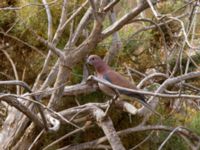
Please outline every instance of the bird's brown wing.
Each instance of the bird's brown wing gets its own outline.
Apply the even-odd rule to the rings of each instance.
[[[135,85],[133,84],[128,80],[120,74],[114,71],[110,71],[106,72],[103,76],[103,78],[113,84],[123,87],[131,89],[137,89]],[[118,90],[120,94],[123,94],[131,97],[136,98],[145,102],[145,96],[142,94],[135,93],[124,90]]]
[[[111,70],[107,71],[107,72],[103,74],[103,79],[107,80],[108,81],[113,84],[123,87],[131,89],[137,89],[135,85],[133,84],[120,74],[114,71]],[[145,100],[145,96],[142,94],[132,92],[124,90],[118,90],[121,95],[125,95],[123,96],[122,97],[126,96],[125,97],[125,99],[128,98],[126,99],[130,99],[132,98],[136,100],[136,101],[140,103],[147,108],[159,116],[161,116],[158,112],[153,109]]]
[[[132,84],[127,79],[117,72],[113,71],[114,70],[110,70],[106,72],[103,77],[108,81],[116,85],[123,86],[121,87],[131,88],[135,89],[136,87]]]

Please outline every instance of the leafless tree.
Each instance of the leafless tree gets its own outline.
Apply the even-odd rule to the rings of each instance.
[[[173,134],[179,135],[187,144],[190,149],[199,149],[200,145],[200,137],[195,133],[183,126],[171,127],[162,124],[163,117],[160,116],[161,123],[153,125],[145,125],[150,116],[155,114],[151,113],[145,107],[137,108],[129,102],[116,100],[111,104],[114,98],[107,102],[89,103],[72,107],[61,111],[61,106],[64,100],[67,101],[67,96],[86,94],[90,94],[98,89],[97,82],[100,82],[117,90],[121,89],[137,93],[142,93],[149,97],[148,102],[155,110],[160,102],[159,97],[175,100],[178,103],[172,103],[178,105],[179,99],[192,101],[200,99],[198,93],[200,89],[185,81],[200,77],[200,72],[197,64],[194,59],[198,55],[199,45],[194,42],[197,25],[200,4],[198,0],[185,1],[185,5],[176,11],[182,10],[182,15],[178,16],[175,11],[170,14],[161,14],[157,8],[159,4],[165,2],[154,0],[138,0],[132,4],[132,9],[122,15],[117,16],[115,8],[120,6],[121,0],[86,0],[79,6],[73,8],[72,12],[69,12],[70,1],[66,0],[62,0],[62,8],[58,26],[55,32],[53,30],[53,20],[51,6],[59,2],[59,0],[46,1],[42,0],[41,3],[32,3],[18,7],[6,7],[0,8],[0,11],[17,11],[29,7],[35,6],[42,7],[46,12],[48,25],[47,30],[47,38],[40,36],[37,31],[26,25],[26,21],[20,20],[27,28],[34,38],[41,42],[48,50],[48,54],[44,55],[39,49],[17,37],[1,30],[0,34],[23,44],[31,48],[45,57],[42,68],[35,81],[32,88],[24,82],[19,80],[19,76],[14,62],[6,50],[10,46],[5,44],[0,49],[10,63],[14,73],[14,79],[5,81],[0,81],[0,85],[16,86],[16,94],[4,93],[0,93],[0,101],[9,105],[6,118],[3,123],[0,133],[0,149],[26,150],[39,149],[44,135],[59,131],[60,126],[74,126],[74,130],[47,145],[42,147],[46,150],[62,140],[79,132],[89,132],[93,126],[99,126],[102,130],[105,136],[87,142],[74,145],[68,143],[59,150],[72,149],[106,149],[121,150],[126,149],[122,141],[123,137],[136,132],[147,131],[162,131],[169,132],[169,136],[165,139],[158,149],[163,147]],[[141,90],[133,90],[120,87],[99,79],[94,76],[88,77],[88,70],[84,67],[82,82],[74,85],[69,85],[70,77],[73,68],[80,62],[84,62],[86,57],[91,53],[95,53],[95,47],[104,42],[105,39],[112,38],[109,49],[105,55],[105,62],[110,63],[116,59],[122,47],[122,40],[119,33],[125,26],[139,23],[141,27],[128,38],[130,38],[142,32],[154,29],[158,31],[162,42],[160,47],[164,52],[164,62],[166,70],[162,73],[157,71],[152,73],[141,73],[131,68],[127,68],[128,71],[133,72],[143,78],[138,85],[139,89],[143,87],[148,83],[154,83],[156,77],[162,78],[163,82],[157,88],[154,92]],[[117,131],[113,124],[113,120],[105,110],[112,109],[110,105],[114,105],[116,109],[122,112],[124,111],[130,114],[144,117],[143,121],[138,126]],[[173,32],[169,25],[172,22],[178,24],[179,28],[178,32]],[[84,13],[78,25],[74,25],[74,21],[83,11]],[[69,27],[70,34],[67,39],[63,39],[64,31]],[[60,40],[65,40],[65,45],[62,50],[57,46]],[[50,64],[52,56],[58,57],[53,67]],[[194,71],[190,72],[189,67],[191,64],[198,68]],[[170,44],[166,42],[166,33],[172,39]],[[191,90],[191,94],[187,94],[184,90],[184,86]],[[176,91],[169,91],[167,87],[176,87]],[[48,105],[43,105],[43,99],[48,99]],[[186,57],[186,66],[183,66],[183,58]],[[78,41],[84,33],[84,38],[82,42]],[[148,139],[148,137],[144,141],[132,148],[136,148]],[[154,19],[147,17],[150,12]],[[175,63],[170,63],[174,60],[174,55],[176,55]],[[164,26],[167,31],[162,31]],[[93,28],[89,28],[92,23]],[[42,79],[46,73],[46,78]],[[24,93],[21,92],[23,87]]]

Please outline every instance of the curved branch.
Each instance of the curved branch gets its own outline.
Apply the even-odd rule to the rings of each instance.
[[[26,7],[37,6],[44,6],[42,4],[38,3],[30,3],[22,6],[16,7],[6,7],[0,8],[0,11],[4,10],[2,11],[8,10],[12,10],[17,11],[15,10],[20,10]],[[52,1],[48,4],[52,4],[51,5],[57,2],[59,0],[55,0],[53,1]]]
[[[46,11],[48,23],[48,41],[51,41],[52,39],[52,32],[53,34],[52,28],[53,30],[52,25],[52,17],[50,9],[48,4],[46,0],[42,0],[44,6]]]
[[[21,81],[13,80],[9,80],[11,81],[0,81],[0,85],[6,85],[4,84],[9,85],[18,85],[23,87],[30,93],[32,93],[32,91],[30,87],[25,82]],[[48,130],[47,122],[43,111],[41,107],[39,106],[41,105],[36,104],[37,107],[43,121],[44,126],[45,130]],[[37,96],[34,95],[33,97],[37,102],[39,100]]]
[[[92,115],[96,121],[97,123],[102,129],[113,150],[125,150],[124,146],[123,146],[121,141],[117,134],[112,122],[113,121],[109,118],[111,117],[105,116],[105,114],[100,108],[93,106],[91,108],[90,106],[89,112],[93,114]],[[71,148],[74,146],[70,147],[72,146],[67,146],[60,149],[61,150],[68,150],[66,149],[74,150],[72,149],[76,150],[76,148]]]
[[[31,118],[29,119],[35,123],[35,124],[41,128],[43,128],[44,127],[42,122],[40,120],[36,114],[35,116],[35,113],[30,110],[25,106],[22,104],[16,99],[12,97],[8,94],[3,94],[5,95],[0,95],[0,101],[3,100],[1,101],[5,101],[5,102],[19,110],[19,111],[23,113],[29,118]]]
[[[42,37],[40,36],[34,31],[29,28],[29,32],[30,30],[33,34],[33,35],[37,37],[37,41],[38,40],[49,48],[53,53],[59,57],[59,58],[64,59],[64,56],[62,51],[54,46],[52,43],[46,40]]]
[[[1,49],[1,51],[2,51],[9,61],[13,69],[13,70],[15,77],[16,80],[19,80],[19,78],[17,70],[15,65],[12,59],[8,53],[7,52],[7,51]],[[20,93],[20,88],[21,87],[17,86],[17,92],[16,90],[18,96]]]
[[[8,81],[0,81],[0,85],[18,85],[23,87],[24,88],[30,93],[32,92],[30,86],[29,88],[28,84],[22,81],[14,80],[10,80]]]
[[[138,126],[131,128],[130,128],[123,130],[117,132],[118,135],[122,137],[135,132],[149,131],[154,130],[159,130],[168,132],[172,132],[175,128],[161,125],[149,125],[145,126]],[[104,137],[102,137],[93,141],[83,143],[72,146],[68,146],[70,150],[81,150],[85,149],[94,148],[98,145],[108,140],[107,139],[104,135]],[[188,130],[185,128],[179,129],[181,128],[179,128],[176,133],[179,135],[182,135],[188,139],[189,139],[194,142],[199,143],[200,137],[192,132]]]
[[[161,150],[166,143],[176,131],[180,130],[182,127],[178,127],[180,126],[177,127],[173,130],[172,131],[164,141],[159,147],[158,150]]]
[[[44,146],[43,150],[47,150],[48,149],[54,145],[59,143],[61,141],[67,138],[68,137],[73,135],[79,132],[84,131],[85,131],[90,128],[94,126],[92,125],[87,125],[87,124],[81,128],[76,129],[68,133],[56,140],[51,143],[45,147]]]
[[[137,7],[132,10],[127,14],[125,15],[113,24],[107,28],[102,32],[103,39],[107,37],[113,33],[119,30],[125,25],[132,19],[135,17],[144,10],[148,8],[149,6],[147,2],[144,1],[137,6]]]
[[[106,12],[113,9],[113,7],[121,0],[114,0],[112,1],[103,8],[103,11]]]
[[[0,35],[1,33],[2,35],[14,40],[19,42],[32,49],[33,50],[34,50],[43,57],[45,57],[47,56],[36,47],[32,45],[31,45],[28,43],[20,39],[5,32],[0,31]]]
[[[93,80],[99,82],[108,86],[115,89],[122,90],[130,92],[137,93],[141,94],[154,96],[156,97],[160,97],[177,98],[200,98],[200,96],[194,95],[177,94],[175,95],[163,94],[156,92],[155,93],[151,92],[144,91],[131,89],[122,87],[117,85],[115,85],[107,81],[103,80],[100,79],[94,76],[90,76],[89,75],[88,80]],[[192,73],[188,73],[188,74],[177,77],[171,78],[164,81],[166,82],[164,82],[162,87],[159,87],[165,89],[167,86],[180,82],[184,80],[189,79],[200,76],[200,72],[190,72]]]
[[[154,73],[152,74],[151,74],[140,81],[140,82],[137,86],[137,88],[141,88],[144,83],[145,82],[150,79],[154,77],[159,76],[166,78],[167,78],[169,77],[165,74],[161,73]]]

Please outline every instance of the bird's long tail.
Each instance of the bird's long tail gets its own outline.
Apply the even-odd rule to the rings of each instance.
[[[131,91],[131,93],[127,91],[118,91],[123,95],[122,98],[124,99],[133,100],[133,99],[140,103],[154,113],[160,117],[162,117],[162,115],[152,108],[152,106],[146,102],[146,99],[144,95],[136,93],[132,93]]]
[[[155,110],[154,110],[150,104],[143,100],[135,98],[136,102],[137,101],[147,108],[154,113],[160,117],[162,117],[162,115]]]

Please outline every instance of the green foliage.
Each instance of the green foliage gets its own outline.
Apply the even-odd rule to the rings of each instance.
[[[11,27],[13,22],[14,22],[16,16],[14,11],[10,11],[4,12],[5,11],[0,11],[0,27],[1,31],[2,29],[6,30],[10,28],[8,27]]]
[[[163,3],[158,4],[159,12],[163,13],[161,14],[166,14],[174,12],[178,9],[176,8],[180,8],[184,6],[185,5],[184,1],[180,0],[175,0],[177,1],[172,0],[168,0]],[[172,4],[173,2],[173,6]]]
[[[88,95],[84,95],[84,94],[78,97],[77,96],[77,100],[82,104],[89,103],[91,102],[92,103],[99,102],[103,102],[107,99],[109,99],[105,96],[107,95],[105,95],[100,91],[96,91],[98,92],[94,92]]]
[[[173,149],[180,150],[188,150],[188,147],[185,145],[187,145],[183,139],[180,136],[174,135],[167,141],[168,142],[164,145],[163,150],[175,150]],[[162,132],[156,132],[152,138],[150,140],[148,144],[149,144],[149,149],[152,150],[157,149],[167,137],[169,134],[169,132],[165,132],[161,131]]]
[[[193,115],[192,119],[189,125],[189,126],[193,131],[199,135],[200,135],[200,113],[198,112],[194,115]]]
[[[150,91],[156,91],[160,86],[160,84],[156,83],[154,83],[145,87],[145,90]]]
[[[115,68],[120,72],[127,72],[124,68],[123,63],[127,64],[131,67],[144,72],[149,68],[155,68],[159,70],[165,70],[165,66],[163,66],[163,61],[164,59],[161,50],[163,45],[160,33],[157,29],[149,30],[133,36],[133,35],[142,24],[129,24],[119,32],[123,46],[122,50],[112,65]],[[14,25],[12,29],[9,33],[22,39],[32,45],[46,52],[46,47],[40,44],[32,34],[26,28],[31,28],[47,40],[47,26],[48,24],[46,14],[44,7],[31,5],[24,8],[18,11],[0,11],[0,24],[1,30],[7,31],[12,25]],[[9,53],[16,63],[17,69],[21,79],[24,71],[26,73],[24,80],[30,85],[32,85],[44,62],[44,58],[20,43],[18,43],[9,39],[3,39],[8,41],[14,48]],[[173,126],[186,125],[200,135],[200,113],[192,114],[192,110],[188,110],[189,113],[185,117],[185,108],[182,110],[184,113],[175,112],[171,115],[170,109],[167,104],[166,99],[160,99],[161,104],[157,110],[167,118],[161,123],[168,126]],[[142,122],[142,118],[135,116],[130,117],[127,113],[123,113],[116,108],[112,108],[109,114],[111,117],[117,130],[120,130],[136,126]],[[98,91],[88,95],[68,96],[62,98],[66,99],[61,109],[69,108],[77,105],[75,99],[81,104],[92,102],[103,102],[110,98],[105,95],[102,92]],[[95,139],[104,135],[98,127],[95,127],[87,133],[79,133],[66,140],[68,142],[74,144]],[[153,150],[159,147],[169,134],[168,132],[158,131],[146,142],[138,149],[143,150]],[[158,11],[164,14],[173,12],[185,4],[182,0],[170,0],[165,2],[161,2],[158,7]],[[123,137],[123,142],[126,147],[130,148],[136,145],[146,137],[148,136],[149,132],[139,132]],[[180,136],[173,135],[163,148],[167,150],[185,150],[188,148]],[[55,4],[50,6],[53,20],[53,32],[56,31],[61,13],[62,0],[58,0]],[[73,130],[73,128],[68,126],[64,126],[56,133],[47,134],[44,139],[44,144],[46,144]],[[70,84],[80,83],[82,79],[83,69],[83,64],[77,64],[72,70],[72,75],[70,80]],[[98,45],[94,52],[100,56],[104,56],[106,52],[109,48],[112,42],[112,37],[110,36]],[[13,76],[13,73],[9,63],[3,54],[0,53],[1,62],[0,67],[6,74]],[[63,37],[57,47],[62,49],[64,47],[69,36],[69,31],[70,27],[69,24],[63,34]],[[78,7],[84,0],[79,0],[77,1],[69,1],[70,5],[68,9],[69,14],[71,14],[74,7]],[[128,10],[132,9],[132,5],[128,5],[122,1],[123,12],[117,14],[117,18],[124,15]],[[21,0],[16,2],[15,6],[23,6],[29,3],[34,3],[36,0]],[[147,124],[156,124],[160,123],[159,118],[152,116]],[[173,22],[172,24],[168,24],[172,32],[178,31],[179,26]],[[154,84],[147,86],[147,90],[154,91],[159,87],[159,84]],[[160,26],[168,43],[170,40],[168,37],[166,27]],[[84,9],[74,22],[74,26],[76,27],[80,20],[85,10]],[[61,143],[51,148],[53,150],[67,143],[65,142]],[[174,58],[169,65],[174,66],[177,55],[174,55]],[[105,28],[110,25],[109,19],[103,23]],[[187,59],[186,55],[184,54],[183,62],[184,67]],[[199,64],[200,60],[199,57],[195,57],[194,61]],[[92,29],[93,23],[89,22],[88,30]],[[56,60],[54,56],[51,60],[52,65]],[[199,86],[199,81],[192,81],[198,86]],[[0,76],[1,80],[4,80],[8,78]],[[81,37],[78,43],[81,43],[83,39]],[[10,91],[14,91],[16,88],[12,88]],[[150,12],[149,18],[153,17]],[[189,70],[193,69],[191,64]],[[145,25],[150,25],[149,23],[145,23]],[[2,87],[1,91],[6,88]],[[174,2],[174,6],[170,4]]]
[[[83,71],[82,66],[84,65],[80,64],[82,65],[79,65],[75,67],[72,69],[72,74],[71,72],[72,76],[71,74],[71,80],[72,84],[79,83],[81,82],[82,78]]]
[[[61,126],[61,127],[58,132],[49,133],[45,134],[44,139],[43,137],[44,143],[43,141],[44,145],[48,145],[49,143],[49,141],[53,141],[61,137],[62,136],[63,136],[67,133],[68,133],[74,129],[73,127],[69,126],[68,126],[64,125],[66,126]],[[59,142],[61,143],[56,144],[47,150],[54,150],[59,148],[60,147],[64,146],[63,143],[64,142]],[[64,141],[66,141],[70,140],[71,143],[71,139],[65,139]],[[39,148],[42,149],[42,147]]]
[[[140,41],[136,40],[138,39],[130,39],[130,41],[129,39],[127,43],[124,47],[124,52],[130,55],[131,54],[137,49],[139,48],[139,44],[140,45],[144,42]]]

